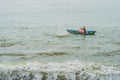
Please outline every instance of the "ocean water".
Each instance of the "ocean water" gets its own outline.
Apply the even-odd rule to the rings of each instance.
[[[46,0],[10,0],[12,1],[6,0],[0,0],[0,80],[120,80],[120,24],[119,22],[120,18],[119,3],[120,1],[116,0],[103,0],[99,1],[95,0],[88,1],[80,0],[74,0],[76,1],[71,0],[67,1],[68,0],[57,0],[59,1],[51,0],[52,1]],[[65,29],[78,29],[85,25],[88,30],[94,30],[96,31],[95,35],[77,35],[69,34]]]

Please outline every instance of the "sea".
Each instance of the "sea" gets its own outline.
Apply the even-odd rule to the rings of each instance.
[[[120,80],[120,21],[120,13],[119,6],[120,0],[0,0],[0,80]],[[65,30],[70,29],[77,30],[86,25],[86,30],[92,30],[96,31],[95,35],[78,35],[70,34]]]

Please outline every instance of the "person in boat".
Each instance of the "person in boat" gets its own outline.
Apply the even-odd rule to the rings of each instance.
[[[86,33],[86,29],[85,26],[77,31],[80,31],[78,32],[82,34]]]

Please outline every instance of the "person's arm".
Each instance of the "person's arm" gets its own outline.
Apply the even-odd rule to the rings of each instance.
[[[86,33],[86,28],[84,26],[84,33]]]

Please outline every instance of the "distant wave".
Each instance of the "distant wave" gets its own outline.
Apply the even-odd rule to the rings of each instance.
[[[120,45],[120,42],[115,42],[112,44],[119,45]]]
[[[28,26],[14,26],[16,27],[12,27],[12,29],[34,29],[34,27]]]
[[[116,51],[106,52],[98,52],[92,55],[95,56],[111,56],[120,55],[120,50],[114,50]]]
[[[15,45],[20,44],[22,42],[17,42],[11,41],[11,42],[6,40],[5,38],[5,40],[1,40],[0,45],[0,47],[11,47]]]
[[[38,55],[47,56],[57,56],[66,55],[70,55],[70,53],[64,52],[40,52],[42,53],[37,53],[34,55]]]
[[[0,47],[10,47],[16,45],[13,43],[2,43],[1,45],[0,43]]]
[[[26,56],[26,54],[16,53],[0,53],[0,56]]]
[[[65,52],[40,52],[38,53],[32,52],[28,53],[30,52],[27,53],[27,52],[22,53],[24,52],[19,53],[21,52],[17,53],[18,52],[14,53],[15,52],[11,53],[0,53],[0,56],[30,56],[28,55],[35,56],[58,56],[67,55],[71,55],[71,53]]]

